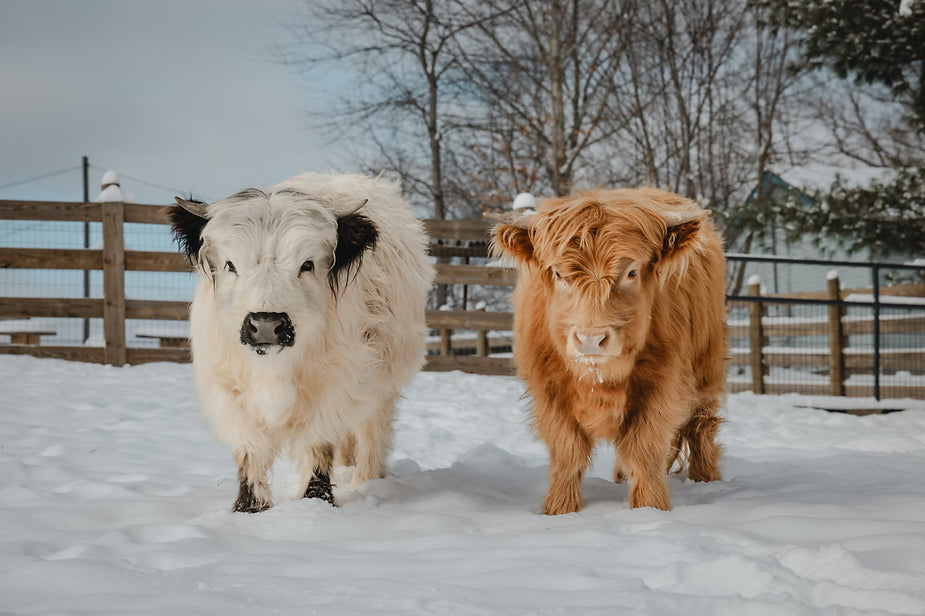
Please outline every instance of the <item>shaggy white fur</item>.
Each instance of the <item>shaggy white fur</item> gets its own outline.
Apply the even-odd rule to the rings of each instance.
[[[383,476],[385,459],[391,447],[395,405],[401,389],[424,363],[425,301],[433,276],[424,231],[393,182],[356,175],[324,175],[305,173],[263,191],[247,191],[208,206],[198,256],[201,274],[191,309],[191,343],[199,396],[218,438],[232,446],[242,482],[235,510],[258,511],[273,504],[266,474],[284,446],[301,471],[303,490],[318,480],[328,482],[333,456],[340,447],[342,459],[355,464],[352,486]],[[291,346],[277,345],[261,356],[241,341],[242,324],[248,314],[257,312],[287,313],[295,336]],[[372,246],[361,247],[358,260],[331,278],[338,241],[338,224],[351,217],[361,216],[378,233]]]

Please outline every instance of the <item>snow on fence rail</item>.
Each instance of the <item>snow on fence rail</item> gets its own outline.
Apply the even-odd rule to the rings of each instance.
[[[10,344],[0,343],[0,353],[28,354],[118,365],[161,361],[188,361],[188,305],[193,283],[190,263],[172,246],[166,229],[165,206],[122,203],[0,201],[0,232],[0,341],[9,336]],[[925,398],[925,266],[800,260],[727,254],[729,261],[870,269],[872,288],[843,290],[836,275],[827,276],[826,291],[763,295],[759,280],[752,280],[747,295],[728,295],[730,350],[729,390],[769,393]],[[426,370],[463,370],[484,374],[513,374],[510,360],[512,316],[507,300],[515,279],[515,270],[488,264],[488,222],[425,220],[433,256],[438,259],[436,284],[457,290],[454,309],[428,310],[427,316],[432,332]],[[59,286],[52,284],[41,293],[10,293],[4,280],[10,273],[50,270],[87,271],[99,276],[96,296],[63,297]],[[97,224],[102,242],[91,248],[48,247],[41,239],[10,242],[24,227],[51,221]],[[128,275],[185,274],[177,300],[164,299],[163,289],[141,298],[126,288]],[[90,339],[66,340],[56,325],[70,320],[98,321],[100,334]],[[162,237],[154,250],[132,250],[138,231],[127,232],[126,227],[156,227]],[[880,288],[880,270],[901,270],[914,280]],[[475,294],[494,289],[497,300],[488,310]]]

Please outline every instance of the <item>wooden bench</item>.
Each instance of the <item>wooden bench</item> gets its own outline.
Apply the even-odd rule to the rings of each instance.
[[[57,332],[53,331],[0,331],[0,335],[6,335],[10,336],[10,344],[27,345],[40,345],[40,336],[51,335],[56,335]]]

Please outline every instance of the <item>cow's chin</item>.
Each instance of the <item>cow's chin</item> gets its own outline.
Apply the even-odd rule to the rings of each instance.
[[[573,374],[578,378],[579,382],[593,386],[595,383],[616,382],[624,380],[631,369],[632,361],[622,355],[606,354],[585,354],[578,353],[570,355],[569,367]]]
[[[275,357],[284,351],[288,347],[278,344],[268,344],[264,343],[262,344],[244,345],[253,357],[262,358]]]
[[[571,357],[574,363],[580,366],[596,366],[608,363],[619,356],[617,356],[606,354],[590,354],[576,353]]]

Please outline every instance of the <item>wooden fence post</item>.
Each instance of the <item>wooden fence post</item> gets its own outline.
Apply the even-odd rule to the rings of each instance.
[[[447,328],[440,328],[440,355],[448,356],[452,354],[452,330]]]
[[[489,354],[488,330],[477,330],[476,349],[476,356],[481,357],[487,357]]]
[[[124,287],[125,256],[124,249],[124,204],[120,202],[105,202],[101,204],[102,210],[103,258],[103,299],[104,363],[112,365],[121,366],[127,363],[125,324],[126,309]]]
[[[842,321],[845,311],[843,306],[833,304],[828,307],[828,322],[830,387],[829,394],[835,396],[845,396],[844,382],[846,377],[844,349],[845,344]],[[837,272],[833,270],[827,275],[827,287],[828,299],[837,300],[841,299],[840,294],[840,283]]]
[[[764,312],[764,306],[762,302],[749,302],[749,327],[750,361],[752,376],[752,389],[755,394],[765,394],[765,379],[767,368],[763,359],[763,347],[766,341],[762,319]],[[752,276],[749,281],[748,291],[750,296],[761,296],[760,281],[757,276]]]

